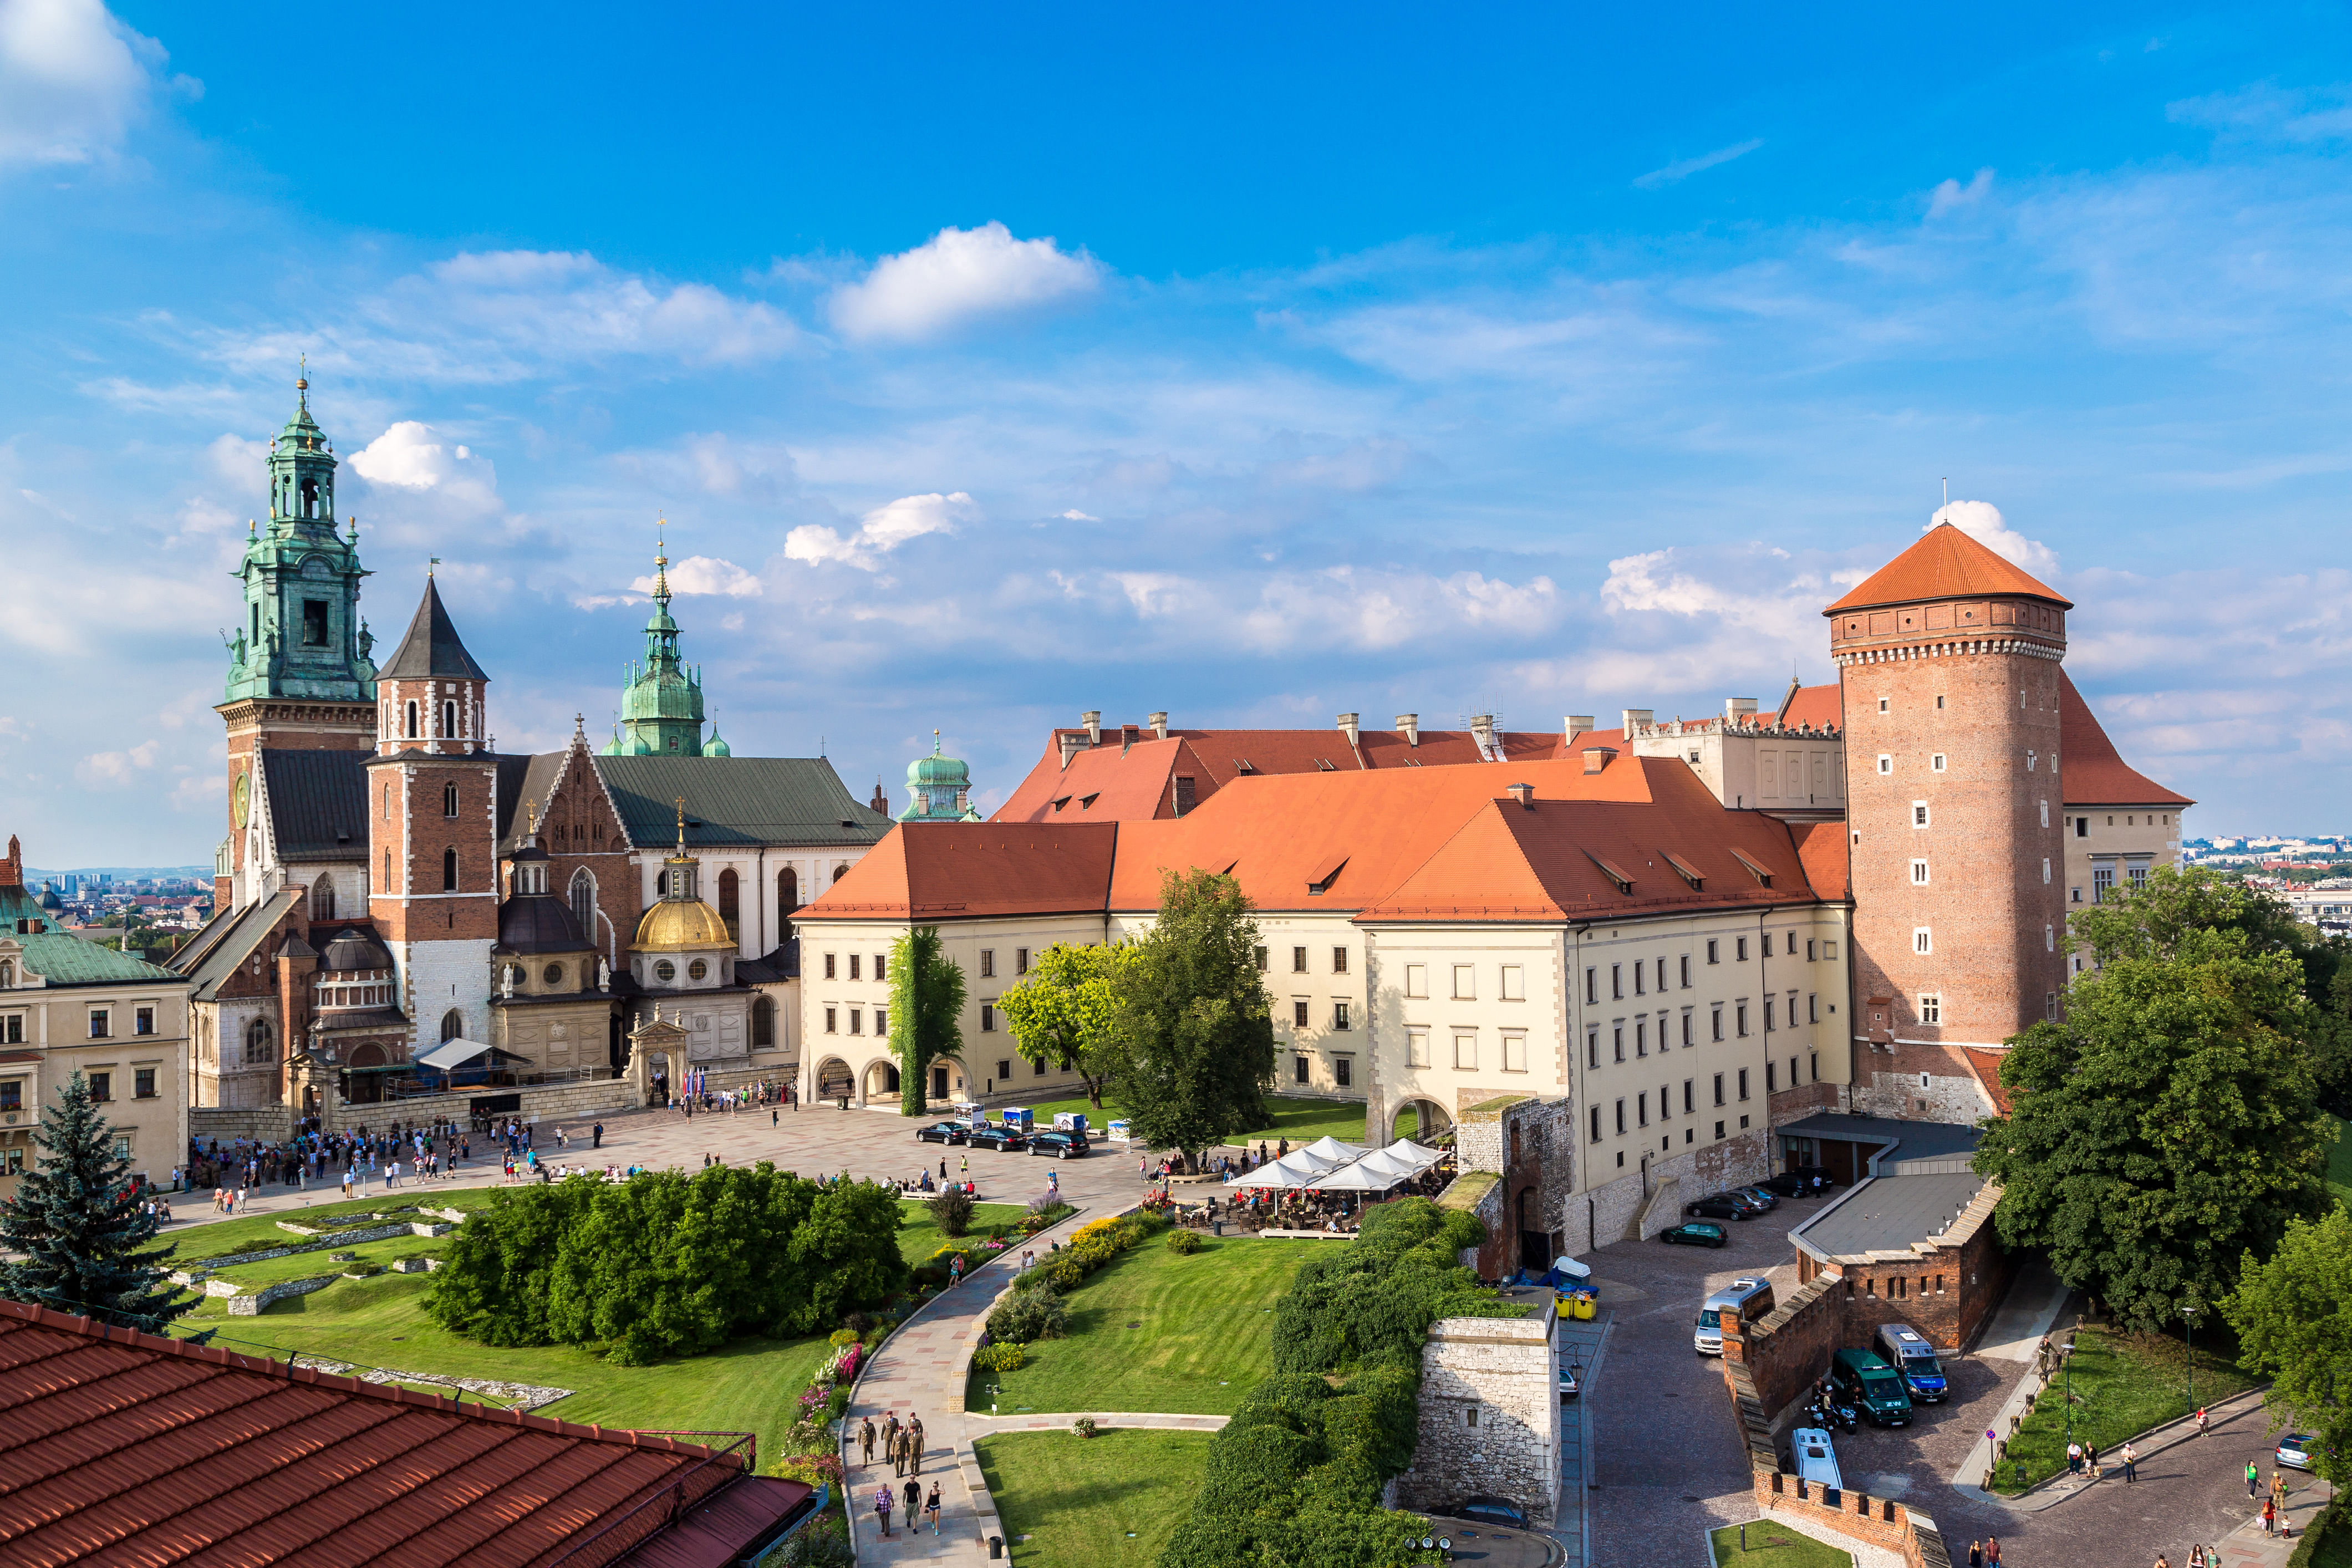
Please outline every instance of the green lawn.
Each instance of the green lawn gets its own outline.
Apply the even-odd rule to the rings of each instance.
[[[1069,1296],[1071,1334],[1029,1346],[1029,1363],[1013,1373],[975,1373],[967,1395],[968,1409],[1012,1414],[1023,1409],[1048,1412],[1125,1411],[1230,1415],[1244,1393],[1270,1373],[1271,1310],[1300,1263],[1319,1243],[1211,1238],[1195,1255],[1177,1256],[1157,1237],[1098,1270]]]
[[[2111,1450],[2129,1437],[2251,1387],[2254,1381],[2234,1364],[2234,1348],[2219,1324],[2209,1321],[2199,1339],[2194,1361],[2196,1404],[2189,1403],[2187,1360],[2181,1340],[2174,1336],[2126,1334],[2091,1326],[2076,1332],[2077,1352],[2071,1365],[2074,1439],[2098,1446],[2105,1466]],[[2011,1439],[1999,1475],[2000,1489],[2010,1496],[2063,1470],[2068,1436],[2067,1405],[2068,1376],[2062,1373],[2036,1400],[2035,1408]]]
[[[762,1465],[773,1460],[798,1396],[830,1349],[821,1337],[788,1342],[741,1340],[715,1353],[635,1368],[613,1365],[576,1347],[493,1348],[450,1332],[430,1321],[420,1309],[429,1277],[388,1274],[360,1281],[341,1281],[318,1292],[277,1303],[257,1318],[228,1318],[223,1301],[210,1298],[184,1324],[217,1330],[224,1347],[281,1356],[293,1350],[354,1363],[442,1375],[493,1378],[576,1390],[540,1413],[574,1422],[644,1429],[755,1430]]]
[[[912,1266],[928,1261],[949,1239],[939,1230],[924,1203],[902,1201],[898,1239],[903,1258]],[[1017,1238],[1019,1223],[1028,1212],[1023,1205],[977,1204],[965,1239],[985,1238],[992,1226],[1003,1225],[1009,1237]]]
[[[215,1277],[251,1289],[283,1281],[340,1272],[356,1264],[331,1260],[330,1253],[349,1251],[356,1255],[356,1261],[387,1268],[395,1258],[411,1256],[438,1256],[446,1247],[447,1238],[426,1238],[410,1235],[234,1266],[214,1271]]]
[[[472,1210],[486,1205],[499,1188],[404,1188],[359,1200],[318,1202],[308,1208],[167,1227],[161,1239],[176,1245],[175,1267],[207,1258],[301,1243],[311,1239],[278,1228],[278,1220],[311,1224],[322,1216],[394,1211],[421,1205],[437,1209]],[[180,1214],[209,1213],[209,1194],[177,1194],[173,1207]],[[340,1189],[330,1186],[317,1190],[331,1198]],[[425,1216],[403,1215],[402,1219],[420,1219]]]
[[[1266,1126],[1233,1135],[1236,1144],[1245,1140],[1252,1145],[1262,1139],[1272,1148],[1277,1140],[1286,1139],[1294,1149],[1328,1135],[1353,1144],[1364,1142],[1367,1113],[1362,1102],[1271,1096],[1265,1099],[1269,1113]],[[1054,1114],[1063,1112],[1085,1112],[1091,1129],[1098,1131],[1113,1120],[1124,1115],[1116,1094],[1107,1095],[1105,1108],[1097,1112],[1083,1096],[1030,1105],[1037,1127],[1051,1127]],[[1121,1146],[1110,1144],[1108,1152],[1116,1153]]]
[[[1854,1559],[1851,1553],[1828,1545],[1801,1532],[1773,1521],[1757,1520],[1744,1526],[1748,1544],[1744,1552],[1740,1547],[1741,1526],[1728,1526],[1713,1531],[1710,1537],[1717,1568],[1737,1564],[1743,1568],[1852,1568]]]
[[[1005,1527],[1009,1556],[1026,1568],[1150,1568],[1168,1539],[1187,1516],[1202,1479],[1212,1433],[1135,1429],[1106,1431],[1088,1440],[1065,1431],[1003,1434],[981,1438],[975,1446],[978,1461]]]
[[[2337,1138],[2328,1152],[2326,1180],[2332,1194],[2337,1201],[2352,1207],[2352,1122],[2339,1122]]]

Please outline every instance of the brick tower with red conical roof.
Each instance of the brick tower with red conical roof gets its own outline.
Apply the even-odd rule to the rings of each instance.
[[[1942,523],[1825,611],[1843,694],[1852,878],[1856,1108],[1883,1115],[1970,1121],[1992,1108],[1981,1077],[1997,1069],[1997,1057],[1972,1058],[2056,1011],[2064,985],[2061,761],[2062,668],[2069,601],[1957,527]]]

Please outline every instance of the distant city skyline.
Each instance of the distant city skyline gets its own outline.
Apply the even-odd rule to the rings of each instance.
[[[24,593],[1,619],[18,678],[0,700],[9,830],[44,859],[202,860],[227,830],[220,701],[236,557],[303,355],[371,578],[362,605],[381,644],[406,624],[430,561],[490,684],[491,730],[515,752],[609,728],[666,512],[685,648],[738,755],[831,755],[860,799],[942,738],[989,812],[1080,710],[1202,726],[1329,726],[1336,712],[1498,713],[1514,729],[1633,706],[1692,713],[1831,674],[1821,607],[1955,501],[1952,516],[2076,600],[2066,667],[2131,764],[2200,802],[2187,826],[2322,816],[2352,755],[2343,474],[2352,467],[2346,157],[2352,25],[2339,9],[1999,8],[1957,37],[1933,16],[1506,14],[1445,19],[1381,7],[1175,19],[1054,6],[989,17],[935,5],[866,15],[730,12],[723,50],[698,30],[433,5],[390,15],[0,1],[0,274],[18,305],[0,338],[0,528]],[[333,78],[332,108],[285,85]]]

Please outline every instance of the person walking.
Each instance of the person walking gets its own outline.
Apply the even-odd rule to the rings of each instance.
[[[1972,1540],[1969,1550],[1968,1560],[1969,1568],[1983,1568],[1983,1552],[1981,1541]]]
[[[2277,1516],[2277,1500],[2266,1498],[2263,1501],[2262,1521],[2263,1533],[2267,1537],[2274,1534]]]
[[[936,1480],[930,1489],[925,1507],[925,1510],[934,1530],[935,1539],[940,1533],[940,1519],[941,1501],[940,1485]]]
[[[2258,1496],[2259,1471],[2255,1463],[2250,1460],[2246,1467],[2245,1477],[2250,1501]]]
[[[919,1417],[911,1417],[908,1428],[908,1440],[909,1473],[914,1476],[920,1476],[925,1436],[924,1426]]]
[[[885,1456],[893,1465],[894,1476],[904,1477],[903,1431],[896,1427],[895,1424],[887,1433],[885,1442],[886,1451]]]
[[[2127,1440],[2120,1452],[2124,1468],[2124,1478],[2128,1485],[2136,1481],[2136,1467],[2137,1457],[2137,1448]]]
[[[923,1491],[919,1481],[909,1479],[906,1484],[904,1489],[905,1513],[910,1533],[917,1528],[917,1522],[922,1501]]]
[[[2001,1548],[1997,1536],[1988,1536],[1986,1546],[1986,1568],[2000,1568],[2001,1561]]]
[[[2099,1452],[2095,1444],[2086,1444],[2084,1447],[2085,1470],[2093,1480],[2100,1479],[2102,1474],[2099,1464]]]
[[[886,1484],[878,1488],[876,1496],[875,1507],[878,1519],[882,1539],[887,1539],[891,1537],[890,1520],[894,1494],[892,1487]]]
[[[860,1433],[861,1451],[861,1467],[871,1467],[877,1433],[869,1414],[863,1421]]]
[[[963,1275],[964,1258],[962,1253],[957,1253],[952,1257],[950,1264],[950,1276],[949,1283],[950,1289],[960,1286]]]
[[[2201,1543],[2193,1544],[2186,1563],[2186,1568],[2208,1568],[2204,1549]]]
[[[2080,1443],[2069,1442],[2066,1451],[2068,1471],[2070,1475],[2077,1475],[2081,1473],[2084,1455]],[[2252,1495],[2252,1482],[2250,1478],[2250,1499]]]
[[[2200,1436],[2206,1435],[2208,1421],[2208,1414],[2205,1408],[2200,1407],[2195,1414],[2196,1435]]]

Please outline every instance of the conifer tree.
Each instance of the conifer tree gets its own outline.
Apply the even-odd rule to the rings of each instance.
[[[77,1068],[53,1104],[45,1108],[37,1135],[37,1166],[22,1176],[16,1198],[0,1204],[0,1245],[23,1255],[21,1262],[0,1266],[0,1296],[121,1327],[158,1334],[195,1305],[169,1282],[163,1265],[177,1249],[172,1245],[141,1250],[161,1229],[157,1216],[144,1211],[131,1186],[129,1158],[116,1153],[112,1131]]]

